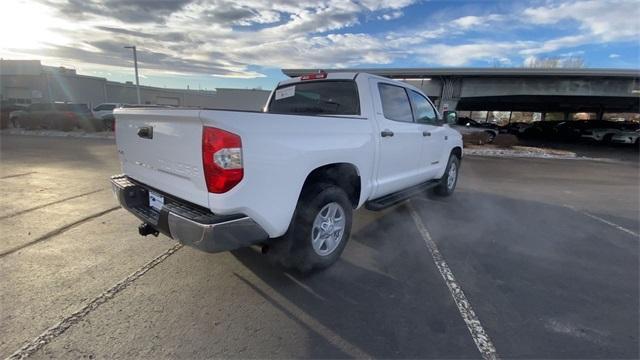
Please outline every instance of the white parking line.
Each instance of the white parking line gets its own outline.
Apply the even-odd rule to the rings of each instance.
[[[90,313],[102,305],[110,300],[150,270],[183,247],[183,245],[178,243],[153,259],[121,281],[117,283],[89,302],[80,309],[69,315],[53,326],[46,330],[40,335],[26,344],[7,358],[7,360],[16,360],[25,359],[49,343],[62,334],[71,327],[81,321]]]
[[[640,237],[640,234],[637,233],[631,230],[619,225],[605,219],[592,214],[585,211],[581,210],[578,209],[573,206],[565,204],[564,207],[568,208],[579,213],[591,218],[599,221],[631,235],[635,237]]]
[[[356,359],[370,359],[375,358],[362,349],[347,340],[326,326],[280,294],[263,281],[256,278],[256,282],[261,282],[263,285],[257,285],[238,273],[233,273],[236,277],[285,314],[290,316],[297,321],[318,334],[350,357]],[[293,277],[288,278],[293,280]]]
[[[491,340],[481,324],[470,303],[467,299],[463,291],[445,260],[420,217],[412,205],[408,200],[407,205],[409,209],[416,226],[425,242],[438,269],[445,282],[470,333],[480,353],[485,360],[498,358],[496,350]]]

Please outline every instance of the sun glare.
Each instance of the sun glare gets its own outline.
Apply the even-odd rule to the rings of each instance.
[[[12,49],[37,49],[42,48],[51,43],[59,44],[63,42],[65,37],[56,32],[57,26],[65,23],[60,19],[56,19],[51,9],[41,4],[29,1],[21,0],[15,1],[0,1],[0,44],[0,51],[9,51]]]

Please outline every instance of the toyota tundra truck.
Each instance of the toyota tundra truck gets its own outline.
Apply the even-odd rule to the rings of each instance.
[[[115,110],[117,149],[124,173],[111,177],[114,192],[121,206],[143,221],[138,230],[143,235],[162,233],[184,244],[209,252],[221,252],[257,244],[275,254],[282,264],[304,272],[328,267],[340,257],[350,235],[353,211],[361,207],[378,211],[431,188],[437,194],[448,197],[456,187],[462,155],[462,141],[460,133],[448,126],[448,122],[455,123],[455,112],[447,114],[445,122],[428,97],[410,84],[365,73],[335,72],[318,72],[280,82],[271,94],[262,112],[185,108],[127,108]]]

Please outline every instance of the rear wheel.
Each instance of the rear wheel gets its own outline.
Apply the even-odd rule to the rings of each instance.
[[[612,142],[612,138],[614,134],[610,133],[606,134],[605,134],[602,139],[602,142],[606,144],[610,144]]]
[[[459,173],[460,161],[457,156],[451,154],[445,172],[438,185],[434,189],[436,194],[442,196],[450,196],[454,191],[457,184],[458,177]]]
[[[492,143],[494,142],[496,135],[494,132],[489,131],[485,131],[488,136],[487,143],[491,144]]]
[[[347,194],[339,187],[329,184],[317,184],[306,189],[298,203],[292,222],[288,231],[273,247],[274,252],[278,259],[285,267],[294,268],[302,272],[306,272],[316,269],[327,268],[338,260],[347,243],[350,234],[352,218],[352,206]]]

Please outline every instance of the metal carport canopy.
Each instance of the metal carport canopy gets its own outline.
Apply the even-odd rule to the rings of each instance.
[[[326,72],[364,72],[386,77],[403,79],[408,78],[425,78],[443,76],[482,77],[496,77],[500,76],[513,77],[551,77],[555,76],[566,77],[613,77],[640,78],[640,69],[618,69],[596,68],[480,68],[351,68],[329,69],[308,68],[306,69],[282,69],[282,72],[289,77],[295,77],[305,74],[312,73],[322,70]]]
[[[547,112],[592,112],[596,113],[600,111],[611,112],[640,112],[640,100],[636,97],[617,97],[595,96],[541,96],[516,95],[512,96],[501,96],[469,97],[460,99],[456,110],[465,111],[482,111],[486,110],[497,111]]]

